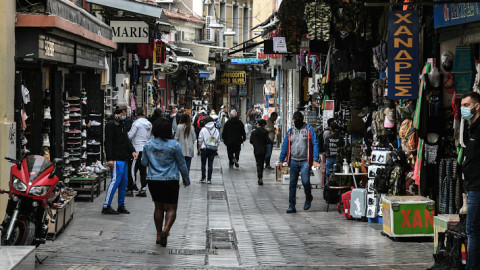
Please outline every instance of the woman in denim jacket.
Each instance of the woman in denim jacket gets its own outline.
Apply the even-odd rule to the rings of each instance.
[[[154,219],[157,232],[156,243],[166,247],[167,239],[169,232],[175,221],[178,202],[179,188],[179,170],[182,175],[183,183],[185,187],[190,185],[189,175],[180,144],[173,139],[172,128],[171,122],[167,118],[162,118],[153,123],[152,133],[155,138],[147,142],[144,147],[141,163],[148,168],[147,179],[149,189],[153,200],[155,204]],[[162,230],[164,218],[165,220],[165,225]]]

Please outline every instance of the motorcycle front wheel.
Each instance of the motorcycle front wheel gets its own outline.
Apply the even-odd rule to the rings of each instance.
[[[7,242],[3,239],[4,235],[2,235],[2,245],[33,245],[33,241],[35,233],[35,224],[31,221],[25,218],[21,217],[16,221],[10,238]]]

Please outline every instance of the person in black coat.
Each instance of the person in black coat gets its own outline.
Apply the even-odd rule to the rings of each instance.
[[[263,185],[263,164],[265,163],[265,159],[267,150],[267,145],[273,144],[272,140],[270,139],[269,134],[265,127],[267,123],[265,120],[261,119],[262,120],[257,121],[257,128],[252,133],[250,137],[250,142],[254,148],[254,152],[256,163],[258,179],[258,185]]]
[[[226,122],[223,130],[222,137],[224,143],[227,147],[227,151],[229,160],[229,167],[232,168],[234,164],[238,169],[239,165],[238,162],[241,149],[241,145],[246,139],[246,135],[243,122],[238,119],[236,110],[232,110],[230,113],[230,119]]]

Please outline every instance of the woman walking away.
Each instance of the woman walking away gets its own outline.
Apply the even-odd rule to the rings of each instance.
[[[262,120],[257,121],[257,128],[252,133],[250,138],[250,142],[254,148],[254,153],[256,162],[258,179],[258,185],[263,185],[263,165],[265,161],[267,150],[267,146],[273,144],[273,143],[269,136],[269,132],[264,128],[267,124],[266,120],[260,119]]]
[[[195,133],[190,116],[187,114],[182,114],[180,117],[179,124],[176,131],[175,135],[175,139],[180,143],[182,150],[183,156],[184,156],[188,172],[190,172],[190,169],[192,158],[194,155],[194,147],[196,139]]]
[[[182,176],[184,187],[190,185],[189,175],[180,144],[172,138],[172,123],[167,118],[161,118],[153,123],[152,133],[154,138],[146,143],[143,150],[142,164],[148,168],[147,181],[151,196],[155,204],[154,219],[157,232],[156,243],[166,247],[167,239],[169,232],[175,221],[178,202],[179,190],[179,170]],[[162,230],[164,218],[165,220],[165,225]]]
[[[207,183],[211,185],[211,181],[213,169],[213,162],[215,157],[217,153],[218,147],[220,140],[220,133],[215,126],[214,121],[212,117],[206,117],[204,120],[205,126],[200,132],[198,139],[201,151],[201,163],[202,177],[200,181],[201,183],[205,183],[206,173],[206,163],[208,159],[208,172]]]

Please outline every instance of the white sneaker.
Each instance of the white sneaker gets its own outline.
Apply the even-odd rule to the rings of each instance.
[[[82,154],[81,159],[86,159],[87,157],[86,152],[82,152],[84,153]]]
[[[51,119],[51,117],[50,108],[48,107],[47,106],[44,110],[44,119],[48,119],[47,120]]]
[[[88,137],[87,136],[86,130],[83,130],[81,134],[82,137],[84,138]]]
[[[64,152],[64,156],[62,157],[67,158],[71,155],[67,152]]]
[[[70,131],[69,127],[66,127],[64,131],[65,133],[69,133]]]
[[[73,113],[71,113],[70,116],[75,117],[79,117],[82,115],[76,112]]]
[[[86,140],[83,140],[83,143],[81,147],[83,148],[81,149],[86,149],[87,147]]]
[[[50,144],[48,134],[43,134],[43,141],[42,146],[45,147],[50,147]]]
[[[69,120],[70,119],[69,114],[65,114],[64,119],[65,120]]]
[[[93,120],[89,123],[91,123],[91,126],[99,126],[102,124],[100,122]]]
[[[85,127],[86,125],[85,119],[82,119],[82,126]]]
[[[101,160],[97,160],[96,164],[97,166],[98,167],[103,170],[107,170],[106,169],[100,161]]]
[[[93,139],[94,140],[91,140],[87,143],[90,145],[100,145],[100,142],[97,142],[97,141]]]

